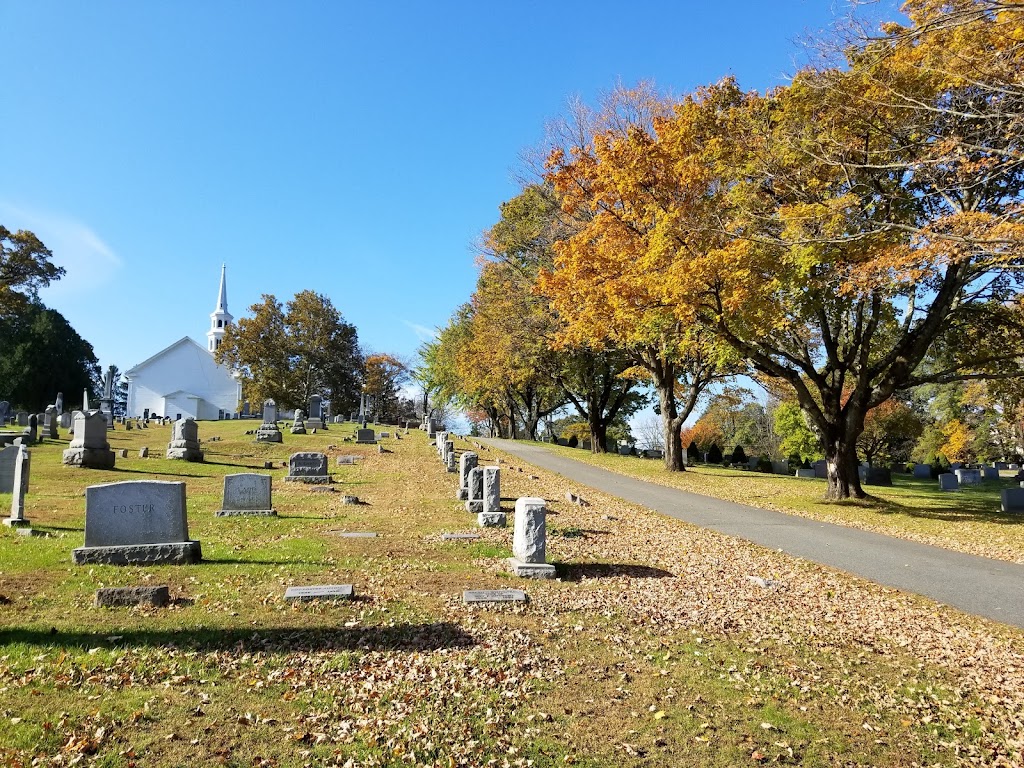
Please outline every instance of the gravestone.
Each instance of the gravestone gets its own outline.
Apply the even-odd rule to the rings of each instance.
[[[90,486],[86,490],[85,545],[73,551],[72,558],[75,564],[143,565],[196,563],[201,561],[200,542],[189,539],[186,510],[186,490],[184,482],[147,481],[127,481]],[[99,424],[106,425],[100,414]]]
[[[999,475],[999,471],[996,467],[992,466],[985,466],[982,470],[982,475],[984,480],[998,480],[1000,476]]]
[[[789,473],[789,465],[787,460],[771,460],[773,474],[788,475]]]
[[[444,455],[445,445],[448,439],[448,432],[444,431],[436,433],[436,440],[435,444],[438,455],[444,460]]]
[[[141,605],[146,605],[152,607],[166,607],[170,601],[169,585],[159,585],[157,586],[113,587],[97,589],[94,598],[94,606],[99,607],[127,607]]]
[[[27,493],[29,489],[29,484],[31,453],[22,446],[18,445],[11,445],[0,448],[0,493],[14,493],[18,463],[23,461],[24,465],[22,470],[21,479],[23,491]]]
[[[271,497],[272,491],[272,476],[253,473],[228,474],[224,477],[222,507],[214,514],[219,517],[232,516],[276,516],[277,512],[273,508]]]
[[[9,517],[3,520],[4,524],[11,527],[27,527],[31,524],[25,517],[24,497],[28,486],[29,462],[29,451],[23,446],[13,446],[14,453],[13,472],[11,479],[11,486],[12,500]],[[11,450],[11,448],[5,448],[4,451]]]
[[[7,401],[0,401],[0,426],[6,426],[6,425],[12,414],[10,403]]]
[[[288,587],[283,598],[287,601],[305,602],[317,600],[334,600],[351,599],[354,595],[353,585],[349,584],[340,584],[336,585],[324,585]]]
[[[293,424],[290,430],[290,434],[298,434],[303,435],[307,433],[306,427],[301,409],[295,411]]]
[[[971,485],[980,483],[981,477],[980,471],[975,469],[956,469],[954,472],[960,485]]]
[[[450,473],[456,473],[458,470],[456,459],[456,455],[453,441],[450,440],[445,442],[445,460],[446,470]]]
[[[469,497],[468,493],[469,485],[469,474],[470,470],[476,467],[478,462],[478,455],[473,452],[464,452],[459,459],[459,487],[457,493],[457,499],[461,501],[467,501]]]
[[[483,491],[482,508],[478,515],[478,526],[483,527],[506,527],[506,516],[501,509],[500,480],[500,468],[495,466],[483,467]]]
[[[463,602],[467,604],[503,602],[527,602],[528,598],[524,590],[508,589],[491,589],[489,590],[465,590],[463,593]]]
[[[355,465],[357,461],[360,457],[357,455],[343,455],[337,457],[336,464],[341,465]]]
[[[795,471],[795,477],[802,479],[816,479],[816,474],[814,468],[803,469],[805,468],[797,468]]]
[[[38,441],[38,416],[35,414],[29,414],[28,416],[27,427],[23,430],[22,439],[23,437],[22,443],[31,445]]]
[[[468,478],[468,498],[465,504],[466,510],[471,513],[476,514],[482,513],[483,509],[483,467],[474,467],[469,471]]]
[[[375,430],[362,428],[356,431],[356,444],[376,444]]]
[[[546,563],[546,513],[545,500],[537,497],[522,497],[516,500],[513,539],[513,556],[508,562],[514,574],[521,577],[532,578],[551,579],[555,577],[555,567]]]
[[[1006,488],[1001,490],[1001,510],[1003,513],[1024,514],[1024,488]]]
[[[931,466],[923,463],[918,463],[914,465],[913,472],[913,477],[917,479],[931,479]]]
[[[941,491],[956,491],[960,490],[960,485],[957,476],[952,473],[943,473],[938,475],[939,489]]]
[[[72,426],[73,417],[71,413],[66,412],[59,415],[59,424],[60,428],[67,430],[71,428]]]
[[[149,450],[147,446],[142,446],[139,451],[139,458],[148,458],[149,454]]]
[[[62,461],[65,465],[99,469],[112,469],[115,464],[115,454],[110,448],[107,438],[106,422],[101,412],[97,410],[83,412],[76,412],[74,422],[74,436],[69,446],[62,454]]]
[[[884,467],[870,467],[865,470],[862,479],[862,483],[866,485],[885,486],[892,486],[891,469]]]
[[[824,459],[813,462],[812,466],[814,473],[814,477],[818,479],[827,479],[827,463]]]
[[[26,411],[21,411],[17,413],[17,425],[21,427],[27,427],[29,423],[29,415]]]
[[[277,425],[277,421],[278,413],[276,404],[273,399],[268,399],[264,401],[263,410],[263,422],[260,427],[256,430],[256,442],[268,442],[279,443],[283,442],[283,436]]]
[[[322,396],[318,394],[312,394],[309,399],[309,406],[307,424],[308,428],[327,429],[327,422],[323,417],[323,411]]]
[[[166,458],[171,459],[183,460],[191,462],[204,462],[204,453],[200,449],[198,439],[198,427],[194,419],[190,418],[176,420],[172,427],[172,439],[168,444]]]
[[[291,455],[289,459],[289,474],[283,479],[287,482],[299,482],[311,484],[329,484],[331,480],[328,471],[328,462],[326,454],[318,452],[300,452]]]

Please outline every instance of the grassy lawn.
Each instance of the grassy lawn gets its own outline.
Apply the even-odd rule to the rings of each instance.
[[[1000,489],[1019,485],[1011,479],[1015,472],[1004,470],[1002,479],[964,487],[959,492],[940,492],[936,481],[915,479],[907,475],[893,474],[893,487],[865,486],[870,498],[840,502],[824,501],[826,480],[802,479],[699,464],[682,473],[666,472],[662,461],[610,454],[593,454],[588,451],[533,442],[559,454],[629,476],[692,492],[758,507],[796,514],[824,521],[861,528],[973,554],[1024,563],[1024,514],[1002,514],[1000,507]]]
[[[111,433],[111,446],[130,450],[111,472],[62,467],[64,440],[35,447],[26,513],[38,536],[0,529],[0,765],[142,766],[465,765],[469,766],[1014,765],[1024,760],[1024,633],[682,523],[589,491],[587,508],[564,503],[565,481],[492,449],[482,452],[485,463],[502,462],[502,494],[509,512],[517,496],[539,495],[549,499],[548,557],[559,569],[557,582],[524,582],[506,573],[512,530],[480,530],[454,497],[455,477],[445,472],[422,431],[382,441],[388,452],[344,441],[354,426],[334,424],[326,434],[285,437],[285,445],[258,445],[242,433],[251,422],[201,422],[206,464],[136,458],[142,444],[162,456],[171,428]],[[83,542],[85,486],[102,481],[179,478],[187,483],[190,536],[202,542],[203,564],[151,567],[73,566],[69,553]],[[217,518],[223,475],[262,468],[272,459],[277,518]],[[174,601],[165,609],[99,609],[91,603],[99,586],[168,584]],[[284,482],[283,461],[296,449],[328,452],[336,494]],[[287,585],[353,583],[356,601],[287,605],[282,598]],[[530,603],[517,606],[464,607],[462,589],[515,586],[528,590]],[[476,530],[482,535],[475,543],[441,542],[440,533]],[[729,484],[728,473],[702,470],[685,476]],[[360,454],[355,466],[336,466],[335,455]],[[342,532],[376,531],[375,539],[341,538]],[[344,506],[342,494],[357,494],[364,504]],[[957,528],[964,523],[936,518],[934,524]],[[772,586],[760,587],[749,576],[771,578]]]

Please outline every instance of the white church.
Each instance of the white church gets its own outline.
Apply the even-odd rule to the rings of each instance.
[[[233,319],[227,308],[226,283],[226,267],[222,265],[216,308],[210,315],[211,323],[205,348],[187,335],[124,373],[128,383],[126,415],[134,417],[161,416],[177,419],[190,417],[199,420],[212,420],[234,418],[241,399],[241,383],[226,367],[215,362],[213,355],[220,345],[226,329]]]

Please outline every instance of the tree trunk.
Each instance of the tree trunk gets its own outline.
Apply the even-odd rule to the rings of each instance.
[[[826,500],[840,500],[850,498],[864,498],[865,494],[860,485],[856,448],[856,439],[844,438],[829,439],[826,443],[825,456],[828,480],[828,488],[826,494]]]
[[[685,471],[685,464],[681,436],[681,421],[677,412],[674,388],[674,380],[659,384],[656,388],[659,399],[660,416],[663,430],[664,452],[664,463],[667,471]]]

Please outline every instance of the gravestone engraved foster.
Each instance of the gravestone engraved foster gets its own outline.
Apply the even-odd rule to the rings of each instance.
[[[222,508],[216,511],[216,516],[276,516],[277,512],[273,508],[271,499],[272,489],[272,476],[253,473],[240,473],[225,476],[223,491]]]
[[[200,542],[188,539],[185,482],[128,481],[89,486],[86,490],[85,546],[72,551],[72,560],[77,564],[101,563],[117,565],[178,564],[199,562],[201,558]]]
[[[299,482],[315,484],[327,484],[331,482],[328,470],[328,462],[326,454],[317,452],[300,452],[291,455],[289,462],[289,474],[284,479],[289,482]]]
[[[513,556],[508,562],[513,572],[519,577],[550,579],[555,577],[555,567],[546,563],[546,514],[545,499],[536,497],[522,497],[516,500],[513,542]]]

